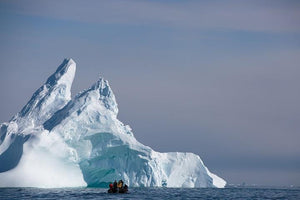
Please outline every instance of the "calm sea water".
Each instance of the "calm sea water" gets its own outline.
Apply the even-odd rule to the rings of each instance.
[[[126,194],[108,194],[106,189],[98,188],[73,188],[51,189],[25,188],[0,188],[0,200],[12,200],[16,199],[20,200],[27,199],[32,199],[51,200],[64,199],[68,200],[77,199],[145,199],[153,200],[160,199],[234,199],[241,199],[245,200],[250,199],[273,199],[271,200],[279,199],[300,200],[300,188],[235,188],[215,189],[211,188],[199,189],[186,189],[164,188],[130,188],[130,193]]]

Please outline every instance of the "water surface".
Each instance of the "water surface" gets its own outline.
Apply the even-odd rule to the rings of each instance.
[[[50,189],[28,188],[0,188],[0,200],[29,199],[51,200],[64,199],[68,200],[87,199],[147,199],[151,200],[162,199],[227,199],[241,199],[245,200],[249,199],[273,199],[271,200],[279,199],[300,200],[300,188],[226,188],[222,189],[210,188],[196,188],[192,189],[182,188],[178,189],[174,188],[130,188],[130,193],[126,194],[108,194],[107,189],[99,188],[68,188]]]

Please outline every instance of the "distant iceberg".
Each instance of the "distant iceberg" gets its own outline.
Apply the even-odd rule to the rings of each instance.
[[[45,84],[38,89],[23,109],[8,122],[0,124],[0,187],[43,187],[47,188],[62,187],[92,186],[107,187],[111,181],[123,179],[127,185],[137,187],[161,186],[174,187],[223,187],[227,184],[223,179],[211,173],[203,163],[199,156],[192,153],[159,153],[140,143],[136,140],[129,126],[124,124],[117,119],[118,109],[117,103],[108,82],[101,78],[88,89],[78,94],[71,100],[71,88],[76,69],[76,63],[71,59],[65,59],[53,75],[49,77]]]

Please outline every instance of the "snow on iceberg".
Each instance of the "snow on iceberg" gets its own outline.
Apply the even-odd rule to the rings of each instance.
[[[223,187],[227,184],[223,179],[211,173],[205,166],[199,156],[192,153],[159,153],[140,143],[136,140],[129,126],[124,124],[117,119],[118,109],[115,97],[108,82],[101,78],[88,89],[78,94],[72,100],[70,92],[76,69],[76,63],[71,59],[65,59],[54,74],[49,77],[45,84],[36,91],[25,107],[8,122],[0,125],[0,187],[64,187],[87,186],[106,186],[113,180],[123,179],[130,186],[145,186],[192,187]]]

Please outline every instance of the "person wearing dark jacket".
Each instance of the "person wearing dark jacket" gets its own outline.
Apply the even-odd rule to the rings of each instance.
[[[118,191],[117,186],[117,184],[116,179],[113,184],[113,193],[116,193]]]

